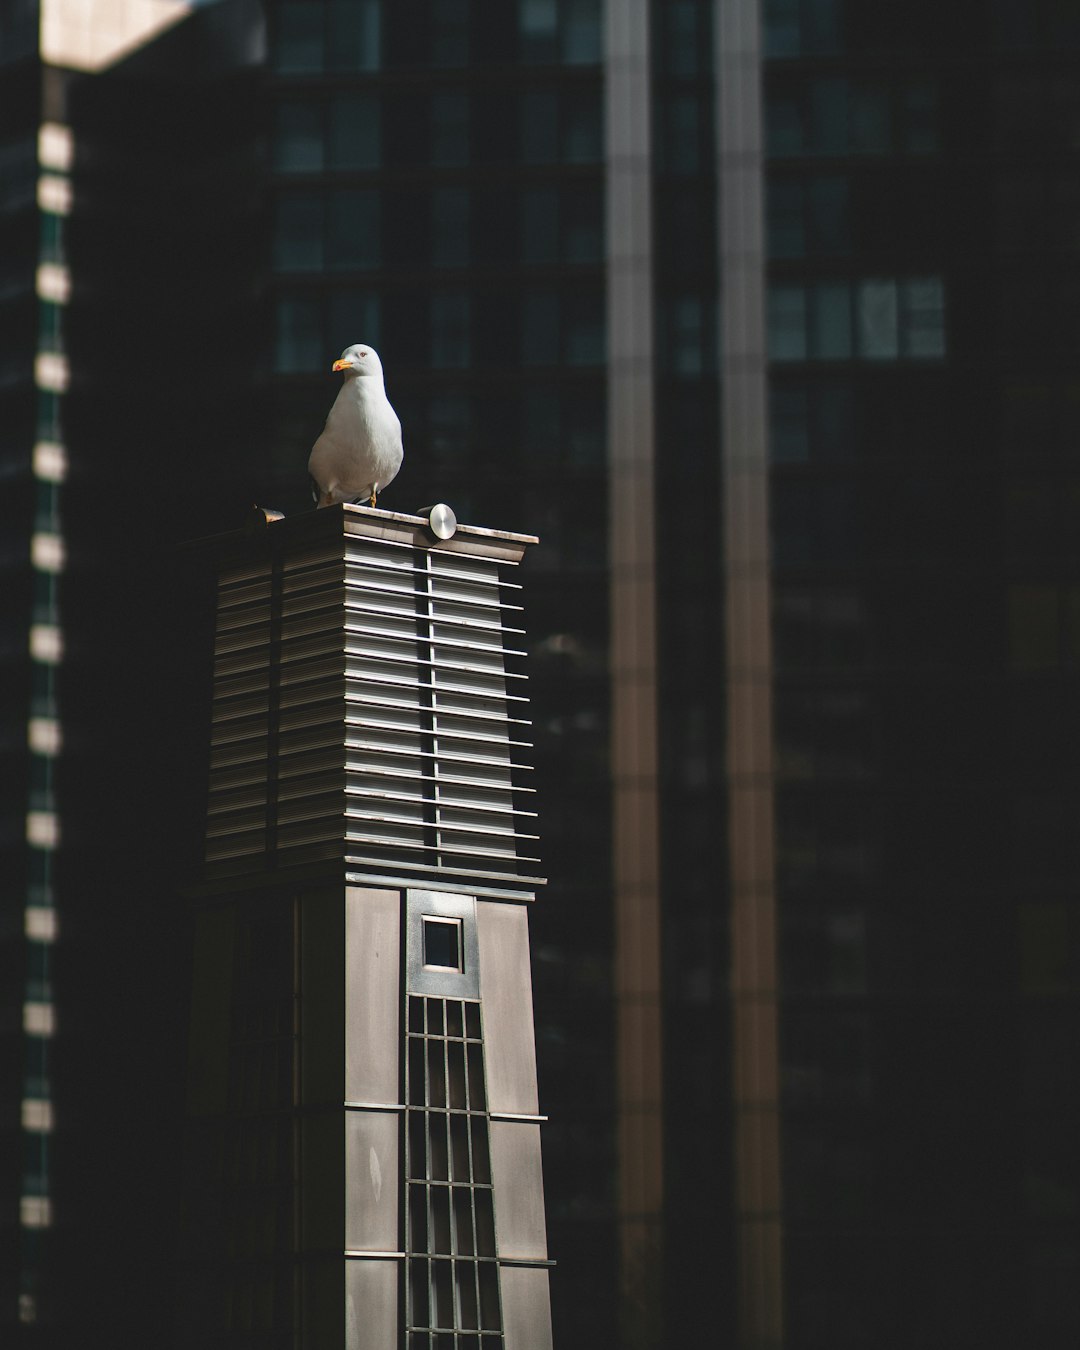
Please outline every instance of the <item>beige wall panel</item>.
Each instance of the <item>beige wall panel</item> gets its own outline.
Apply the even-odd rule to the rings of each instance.
[[[401,897],[398,891],[350,888],[345,893],[345,1101],[391,1105],[400,1102],[399,1034],[400,1004],[400,941]]]
[[[538,1106],[527,908],[518,905],[478,901],[476,905],[489,1111],[497,1113],[536,1115]]]
[[[401,1265],[399,1261],[358,1259],[347,1261],[345,1271],[345,1350],[391,1350],[398,1345],[398,1312]]]
[[[552,1339],[547,1268],[500,1267],[500,1276],[506,1350],[552,1350]]]
[[[541,1157],[540,1127],[536,1124],[493,1120],[490,1125],[491,1160],[498,1252],[501,1257],[524,1259],[547,1259],[546,1228]]]
[[[399,1242],[399,1150],[400,1118],[397,1113],[383,1112],[347,1111],[345,1115],[345,1248],[349,1251],[397,1251]]]

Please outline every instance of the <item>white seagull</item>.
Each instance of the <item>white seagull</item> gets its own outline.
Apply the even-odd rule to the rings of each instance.
[[[369,345],[360,343],[346,348],[331,370],[343,372],[343,383],[321,433],[310,454],[308,465],[314,499],[319,507],[365,500],[374,508],[378,493],[397,475],[404,457],[400,422],[386,395],[382,364],[377,352]]]

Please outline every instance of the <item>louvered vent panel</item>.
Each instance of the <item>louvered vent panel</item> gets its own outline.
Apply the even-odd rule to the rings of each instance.
[[[350,863],[423,877],[437,873],[526,881],[536,862],[531,812],[519,804],[531,791],[521,780],[529,771],[524,674],[510,667],[522,657],[522,631],[511,622],[522,611],[513,598],[520,588],[499,574],[510,566],[456,552],[409,548],[395,552],[370,541],[350,540],[346,556],[346,745],[347,837]]]
[[[256,565],[236,568],[220,578],[218,592],[206,855],[208,864],[223,864],[264,853],[267,839],[266,767],[270,752],[269,717],[269,671],[271,636],[271,575],[268,567]]]
[[[287,555],[283,569],[279,709],[276,778],[276,848],[280,865],[341,856],[344,756],[341,742],[344,710],[344,687],[341,633],[344,587],[342,548],[340,538],[319,551],[297,557]]]
[[[474,557],[468,540],[446,547],[434,543],[415,517],[388,517],[409,526],[382,527],[385,514],[344,508],[344,533],[320,518],[308,526],[304,548],[288,548],[287,522],[272,527],[286,546],[264,551],[260,562],[233,566],[219,583],[207,862],[210,874],[224,875],[339,857],[366,878],[427,882],[437,875],[462,884],[472,880],[513,889],[536,884],[536,838],[529,783],[531,753],[519,587],[511,578],[520,550],[479,540]]]
[[[341,855],[344,754],[342,743],[344,696],[342,641],[343,581],[342,544],[334,544],[226,572],[219,585],[206,860],[210,873],[229,874]]]

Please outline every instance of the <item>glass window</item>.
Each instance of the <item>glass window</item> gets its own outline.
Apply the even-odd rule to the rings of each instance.
[[[56,352],[62,351],[61,338],[61,307],[51,301],[41,301],[38,305],[38,350]]]
[[[463,464],[468,459],[472,434],[472,426],[470,404],[464,396],[457,394],[446,394],[432,397],[429,409],[429,443],[432,455],[437,465],[453,466],[456,473],[461,474]]]
[[[575,293],[569,297],[566,305],[565,330],[565,353],[567,362],[571,365],[589,365],[601,363],[604,359],[604,316],[602,300],[596,295]]]
[[[850,196],[848,179],[841,177],[820,177],[811,180],[809,186],[809,223],[810,247],[816,251],[827,253],[841,253],[850,251]]]
[[[853,92],[851,103],[851,147],[854,151],[867,153],[888,151],[891,146],[891,113],[889,89],[880,85],[858,85]]]
[[[452,91],[433,94],[431,104],[432,134],[432,159],[434,164],[440,166],[460,165],[467,163],[469,155],[469,112],[467,96],[463,93]]]
[[[525,296],[522,311],[522,360],[527,365],[557,365],[560,359],[559,344],[560,318],[558,296],[548,293],[533,293]]]
[[[42,261],[64,261],[62,219],[59,215],[44,211],[39,213],[41,237]]]
[[[519,29],[522,58],[531,63],[553,62],[556,58],[558,30],[558,0],[519,0]]]
[[[467,366],[471,358],[470,329],[471,315],[469,297],[462,293],[433,294],[431,302],[431,360],[434,367],[441,368],[459,368]]]
[[[804,52],[816,54],[832,53],[837,51],[840,43],[840,29],[838,9],[839,0],[801,0],[802,18],[802,46]]]
[[[423,963],[426,968],[457,971],[462,971],[462,924],[460,919],[447,919],[423,916]]]
[[[287,194],[279,198],[277,205],[275,236],[275,267],[284,270],[317,270],[323,267],[323,228],[324,214],[322,197],[312,194]]]
[[[936,85],[927,81],[917,81],[906,86],[904,92],[904,140],[906,150],[915,153],[928,153],[939,149],[938,118],[938,90]]]
[[[470,200],[468,189],[453,187],[435,189],[431,197],[432,220],[431,239],[432,262],[438,266],[458,266],[466,264],[469,259]]]
[[[436,66],[460,66],[465,64],[469,57],[469,0],[432,0],[430,19],[431,61]]]
[[[601,161],[603,151],[602,140],[600,95],[598,89],[569,93],[564,104],[564,120],[562,130],[562,158],[571,163],[592,163]]]
[[[282,172],[313,172],[323,169],[323,134],[321,105],[309,102],[283,102],[277,106],[274,146],[276,169]]]
[[[689,376],[701,375],[703,367],[703,302],[697,295],[677,298],[672,301],[669,311],[669,354],[670,368],[676,375]]]
[[[770,257],[783,258],[801,257],[805,252],[806,243],[804,225],[804,184],[798,180],[773,179],[767,185],[767,209],[768,249]]]
[[[600,0],[563,0],[562,60],[567,64],[597,64],[601,59]]]
[[[802,286],[779,285],[768,288],[768,354],[773,361],[805,361],[807,354],[806,329],[806,292]]]
[[[335,190],[330,196],[327,264],[333,270],[347,270],[377,267],[381,260],[381,224],[379,195],[372,189]]]
[[[891,279],[868,279],[859,284],[857,292],[857,340],[859,356],[868,359],[896,359],[899,349],[896,281]]]
[[[528,387],[523,394],[521,415],[522,419],[521,444],[529,450],[542,450],[548,454],[562,439],[560,414],[561,402],[559,386],[543,384],[539,386],[533,385]]]
[[[559,245],[559,199],[558,190],[552,186],[525,188],[521,200],[521,246],[523,261],[530,263],[548,263],[557,261]]]
[[[804,145],[804,130],[802,108],[797,98],[793,95],[782,96],[774,95],[766,101],[766,143],[768,154],[775,156],[797,155],[802,152]]]
[[[666,168],[676,173],[693,173],[698,169],[700,156],[699,133],[699,101],[693,94],[673,95],[668,102],[666,122],[667,126]]]
[[[667,49],[666,54],[666,66],[668,74],[685,77],[696,75],[700,68],[703,52],[703,44],[699,28],[700,9],[695,0],[668,0],[663,8],[666,20]]]
[[[764,18],[766,53],[770,57],[781,57],[799,54],[801,47],[799,12],[799,0],[764,0]]]
[[[327,68],[333,71],[364,72],[378,70],[381,64],[381,15],[380,0],[331,0],[328,10]]]
[[[556,93],[550,90],[529,90],[522,94],[520,132],[522,157],[527,163],[551,163],[558,159],[558,101]]]
[[[813,148],[816,153],[841,154],[847,151],[849,143],[849,85],[846,79],[839,77],[817,79],[811,85],[811,110],[813,133]]]
[[[369,290],[349,287],[335,287],[329,301],[329,329],[323,357],[327,354],[335,355],[354,343],[367,342],[376,347],[380,345],[380,299]]]
[[[906,356],[925,359],[939,359],[945,356],[944,308],[942,279],[937,277],[907,279],[901,285],[903,350]]]
[[[769,431],[770,457],[774,463],[804,463],[809,457],[809,437],[808,433],[809,407],[808,391],[805,387],[781,384],[774,380],[769,383]]]
[[[284,298],[278,301],[276,317],[276,370],[285,373],[307,372],[321,369],[327,363],[322,334],[320,307],[316,300]]]
[[[339,93],[333,97],[330,109],[329,168],[360,170],[377,168],[381,162],[381,109],[377,95],[365,93]]]
[[[850,459],[855,451],[855,413],[852,387],[848,382],[831,382],[816,385],[811,403],[811,422],[810,433],[813,458],[827,460]]]
[[[813,291],[811,342],[811,354],[818,359],[850,359],[852,352],[851,296],[850,286],[845,282],[824,282],[815,284]]]
[[[297,74],[320,72],[323,66],[323,5],[287,0],[277,7],[277,23],[275,49],[275,68],[283,74]]]
[[[521,195],[521,255],[525,262],[557,262],[559,255],[559,188],[526,188]]]
[[[603,201],[600,187],[571,188],[566,190],[564,198],[564,216],[562,246],[563,260],[570,263],[585,263],[600,262],[602,255],[603,214]]]
[[[595,468],[603,465],[605,452],[605,404],[601,389],[576,391],[568,398],[566,413],[566,433],[565,442],[567,463],[574,468]],[[553,439],[548,445],[556,443]]]

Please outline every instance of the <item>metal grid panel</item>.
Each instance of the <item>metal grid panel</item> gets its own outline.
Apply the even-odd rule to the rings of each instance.
[[[476,1001],[411,995],[407,1000],[406,1127],[407,1209],[405,1247],[407,1255],[406,1300],[409,1350],[493,1350],[504,1345],[495,1223],[480,1004]]]

